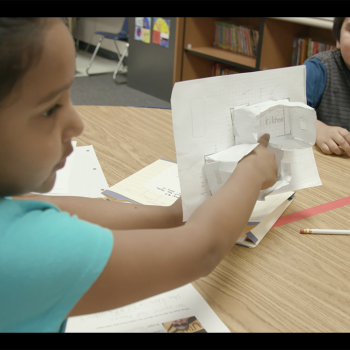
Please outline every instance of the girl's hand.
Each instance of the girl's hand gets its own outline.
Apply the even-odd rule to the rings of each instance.
[[[266,189],[274,185],[277,180],[277,175],[278,167],[275,159],[275,155],[270,151],[267,148],[269,142],[270,136],[269,134],[263,134],[258,141],[259,145],[250,153],[241,160],[238,165],[248,165],[253,169],[250,171],[255,171],[262,179],[262,185],[261,190]]]

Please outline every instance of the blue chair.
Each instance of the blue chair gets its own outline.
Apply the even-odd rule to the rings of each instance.
[[[124,83],[127,81],[117,81],[116,78],[117,74],[121,71],[121,72],[126,73],[128,68],[124,65],[123,60],[125,56],[128,51],[129,46],[128,39],[128,17],[126,17],[123,24],[121,31],[118,33],[102,32],[98,31],[94,33],[97,35],[101,35],[101,36],[89,63],[88,67],[86,68],[86,72],[89,76],[89,70],[91,67],[103,40],[105,39],[109,39],[113,40],[114,44],[115,44],[119,61],[113,75],[113,80],[118,83]],[[126,43],[125,49],[121,55],[116,41],[122,41]]]

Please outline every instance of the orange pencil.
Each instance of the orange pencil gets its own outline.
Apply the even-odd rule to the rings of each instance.
[[[300,233],[303,234],[337,234],[350,235],[350,230],[337,230],[319,229],[310,229],[306,228],[308,229],[300,229]]]

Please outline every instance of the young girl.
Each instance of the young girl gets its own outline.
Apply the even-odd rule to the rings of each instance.
[[[277,167],[273,154],[266,149],[270,136],[264,135],[260,140],[260,145],[240,162],[232,175],[222,189],[199,207],[184,225],[182,221],[181,199],[168,207],[146,206],[103,201],[97,199],[32,195],[31,192],[45,193],[51,190],[54,184],[57,170],[63,167],[67,156],[72,152],[71,140],[83,131],[83,125],[70,100],[70,90],[75,74],[75,50],[73,40],[65,24],[58,18],[0,18],[0,278],[0,332],[59,332],[66,317],[110,310],[181,286],[209,274],[236,242],[250,216],[260,191],[273,185],[276,181]]]

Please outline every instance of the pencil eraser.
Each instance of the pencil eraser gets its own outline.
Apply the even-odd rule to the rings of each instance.
[[[304,229],[300,229],[300,233],[304,233]]]

